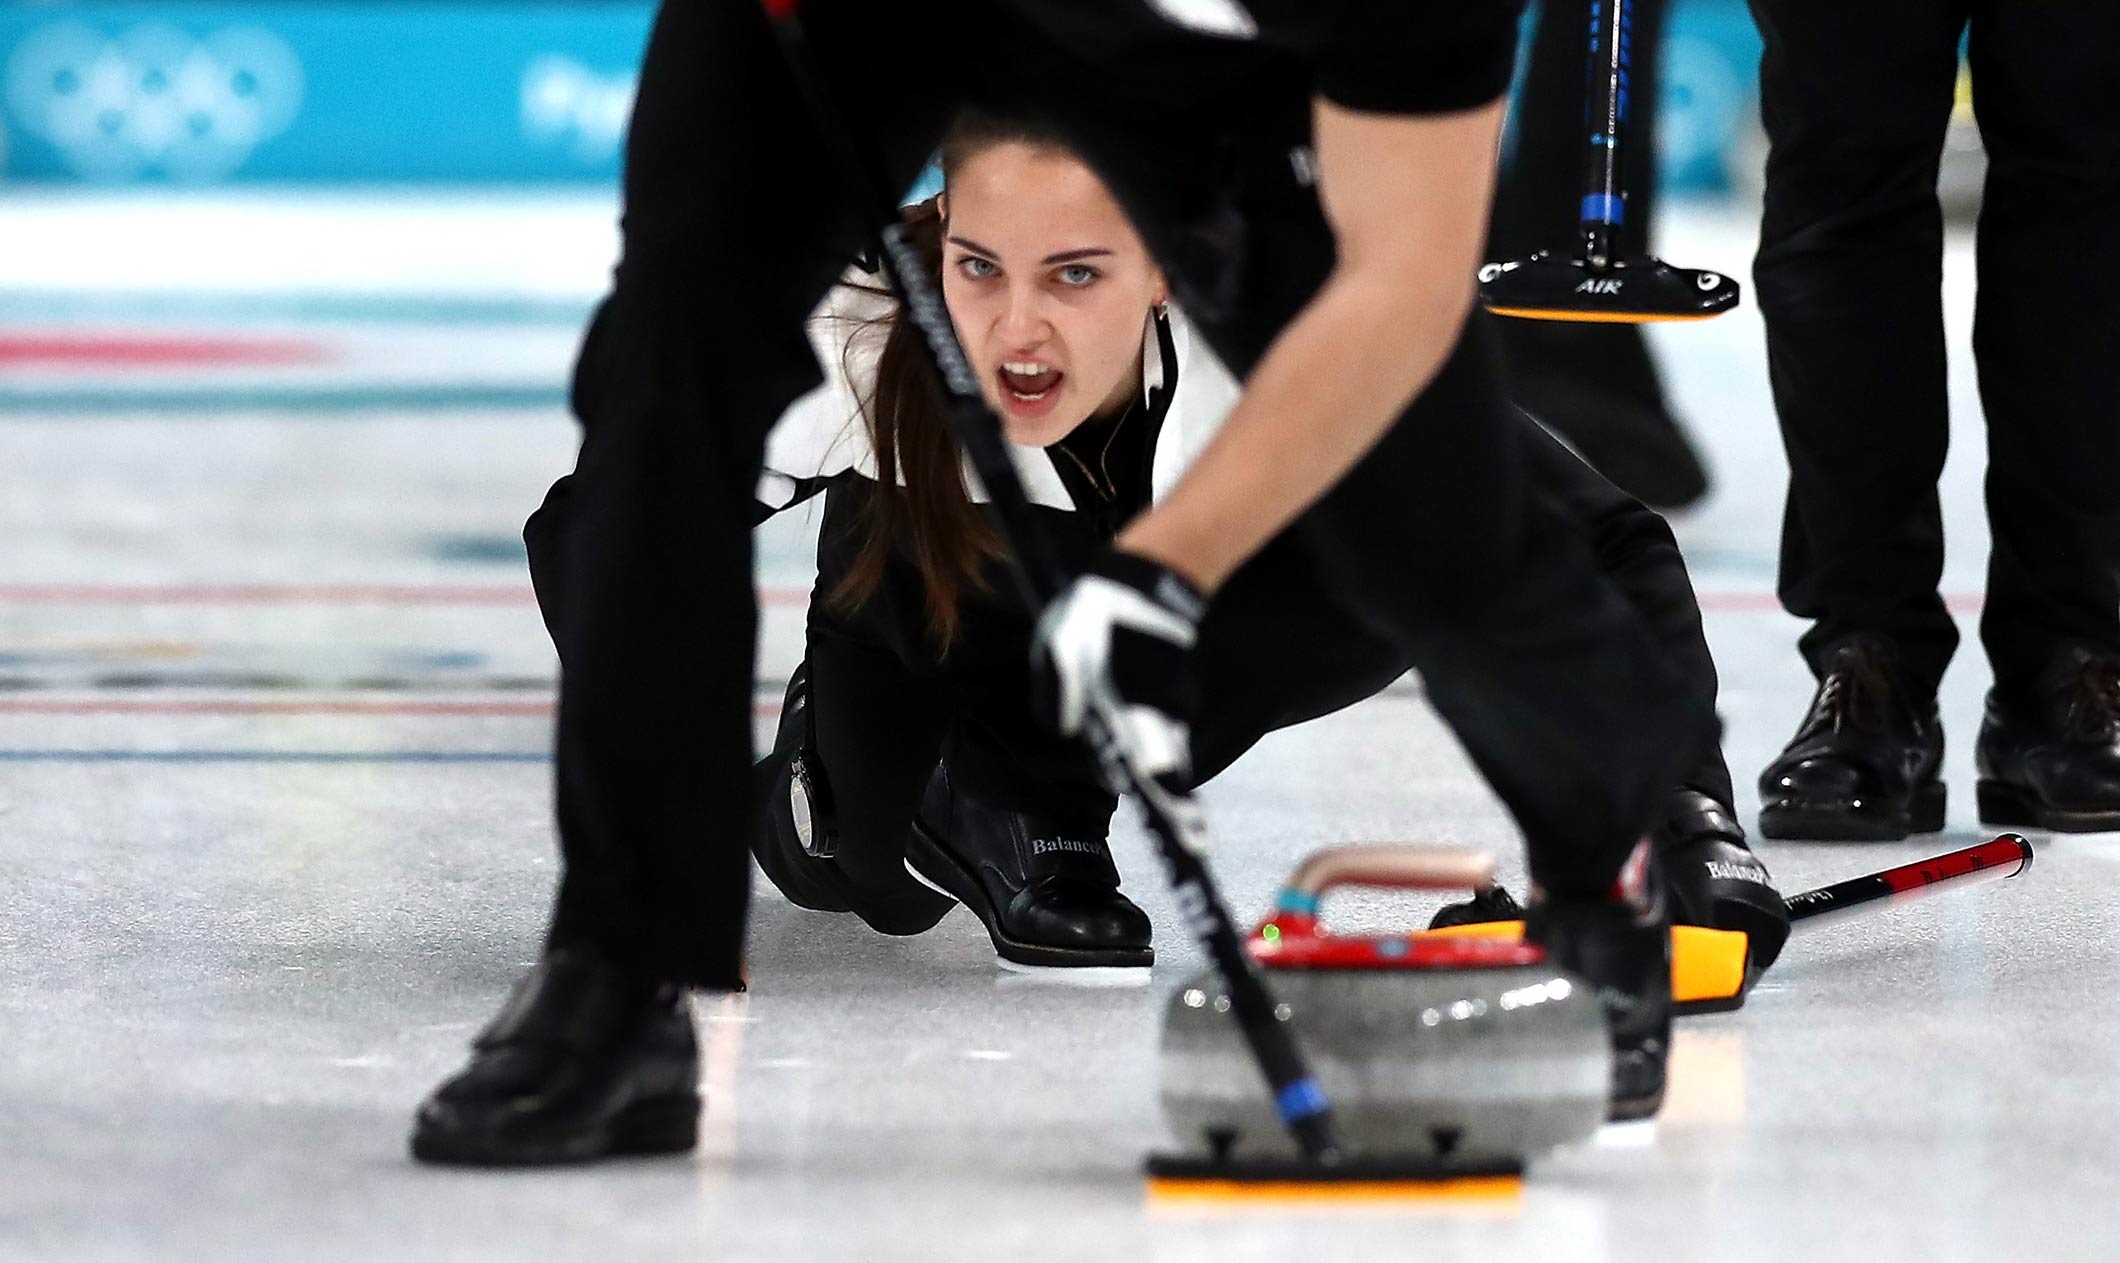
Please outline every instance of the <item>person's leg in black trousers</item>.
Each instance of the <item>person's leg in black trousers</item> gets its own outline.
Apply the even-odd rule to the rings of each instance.
[[[880,933],[909,936],[929,929],[954,905],[906,874],[906,825],[918,804],[952,721],[918,572],[905,557],[892,556],[876,589],[856,604],[845,599],[840,588],[869,530],[873,483],[850,477],[823,492],[816,555],[818,572],[808,603],[804,658],[791,673],[772,749],[757,765],[765,811],[751,846],[762,871],[792,902],[813,910],[854,913]]]
[[[922,643],[920,627],[906,628],[895,603],[885,597],[841,610],[824,577],[811,596],[805,655],[789,679],[773,749],[754,769],[766,803],[763,826],[752,834],[752,851],[764,872],[794,903],[817,910],[856,913],[881,933],[914,934],[931,927],[952,906],[904,874],[904,821],[917,803],[947,726],[933,664],[907,648]],[[524,527],[529,566],[541,612],[556,639],[568,608],[566,551],[576,498],[575,478],[561,477]],[[827,538],[857,522],[862,512],[860,493],[837,487],[825,494],[822,532]],[[814,855],[794,821],[791,791],[799,780],[804,811],[832,836],[825,856]],[[827,774],[831,763],[846,768],[838,777]]]
[[[1719,688],[1717,670],[1705,636],[1700,607],[1677,541],[1665,519],[1612,484],[1527,418],[1530,459],[1542,488],[1586,527],[1600,568],[1650,626],[1666,656],[1701,705],[1714,709]],[[1735,810],[1732,781],[1718,732],[1704,740],[1679,784],[1668,795],[1653,837],[1679,900],[1679,920],[1748,933],[1753,967],[1763,969],[1774,962],[1788,934],[1787,912],[1763,864],[1751,852]]]
[[[1704,634],[1700,608],[1680,549],[1668,521],[1607,479],[1526,416],[1525,425],[1528,459],[1541,488],[1584,526],[1601,572],[1620,590],[1653,631],[1665,655],[1701,704],[1713,710],[1719,689],[1718,672]],[[1718,737],[1705,742],[1680,782],[1683,790],[1706,795],[1727,812],[1733,812],[1734,790]]]
[[[567,865],[552,929],[552,945],[590,944],[630,968],[669,981],[712,987],[732,985],[741,942],[749,827],[750,701],[755,614],[750,543],[752,496],[766,431],[789,403],[820,378],[802,321],[866,238],[842,200],[843,176],[823,147],[758,6],[722,3],[667,6],[649,50],[628,151],[624,249],[595,366],[597,415],[585,415],[568,557],[570,609],[561,631],[562,684],[557,752],[561,842]],[[852,1],[806,13],[817,55],[853,83],[874,50],[908,38],[909,19]],[[922,112],[894,87],[891,109],[912,115],[881,141],[887,168],[910,183],[946,118],[939,105]],[[720,820],[727,833],[702,845],[702,829]]]
[[[1966,0],[1881,0],[1857,5],[1751,0],[1763,38],[1762,113],[1771,146],[1755,284],[1766,326],[1770,378],[1790,466],[1779,588],[1786,609],[1812,622],[1800,645],[1821,687],[1791,744],[1761,775],[1762,832],[1771,837],[1890,838],[1942,827],[1945,794],[1937,774],[1943,745],[1933,697],[1958,635],[1938,592],[1944,547],[1937,484],[1949,438],[1941,300],[1942,223],[1935,182],[1952,102]]]
[[[1207,782],[1266,733],[1336,711],[1379,692],[1414,665],[1406,652],[1372,629],[1355,609],[1316,580],[1309,557],[1295,534],[1284,534],[1233,576],[1212,602],[1201,630],[1202,706],[1192,747],[1196,781]],[[1591,469],[1519,411],[1527,465],[1539,488],[1578,522],[1600,569],[1651,629],[1689,694],[1712,710],[1718,679],[1684,561],[1666,522]],[[1705,741],[1676,785],[1708,795],[1728,809],[1733,791],[1718,740]]]
[[[1496,323],[1512,397],[1574,444],[1594,466],[1630,493],[1659,508],[1679,508],[1696,502],[1707,493],[1708,474],[1671,410],[1640,326],[1504,319]],[[1501,172],[1486,258],[1517,259],[1541,250],[1568,250],[1578,238],[1584,160],[1589,29],[1584,5],[1563,0],[1541,0]],[[1627,194],[1622,240],[1632,253],[1650,250],[1658,188],[1656,135],[1666,0],[1634,0],[1629,105],[1632,141],[1621,157]]]
[[[1987,507],[1993,535],[1982,636],[1995,679],[1978,748],[1980,815],[1989,823],[2079,830],[2120,828],[2120,354],[2120,62],[2120,8],[2098,4],[2032,4],[1977,0],[1969,39],[1975,107],[1990,166],[1978,226],[1978,292],[1973,342],[1988,433]]]
[[[413,1140],[415,1155],[443,1162],[575,1161],[616,1151],[688,1149],[696,1122],[696,1053],[681,987],[737,988],[755,810],[751,771],[752,657],[756,618],[750,547],[753,490],[767,431],[788,403],[820,379],[802,322],[866,237],[758,4],[670,3],[658,15],[628,142],[623,258],[576,377],[584,432],[560,556],[566,606],[553,624],[562,667],[556,758],[557,815],[565,868],[545,959],[478,1042],[473,1062],[422,1105]],[[949,65],[925,8],[822,0],[805,6],[806,26],[826,74],[854,84],[901,48]],[[861,114],[887,172],[910,184],[948,117],[941,75],[897,81]]]
[[[1200,632],[1201,707],[1192,736],[1195,780],[1208,782],[1267,733],[1336,711],[1379,692],[1412,666],[1411,655],[1367,626],[1357,611],[1318,582],[1314,563],[1296,535],[1288,532],[1239,569],[1211,603]],[[1665,520],[1600,476],[1519,411],[1528,467],[1541,492],[1571,516],[1591,543],[1599,568],[1650,628],[1695,704],[1712,710],[1717,688],[1716,671],[1684,560]],[[1786,916],[1763,865],[1750,855],[1731,805],[1731,783],[1718,738],[1711,732],[1700,744],[1681,780],[1668,787],[1654,831],[1659,855],[1680,899],[1680,920],[1749,932],[1758,966],[1770,965],[1786,935]]]
[[[766,786],[765,820],[759,832],[758,860],[769,877],[799,905],[827,911],[853,911],[884,934],[915,934],[933,926],[953,904],[910,879],[904,871],[907,829],[940,755],[950,718],[931,670],[917,669],[852,621],[813,602],[803,661],[790,681],[775,749],[760,763],[760,782]],[[793,761],[800,758],[805,827],[830,841],[805,847],[792,814]]]

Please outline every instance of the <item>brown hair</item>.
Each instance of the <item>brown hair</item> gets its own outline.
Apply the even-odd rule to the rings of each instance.
[[[984,567],[1006,550],[969,497],[962,473],[961,448],[944,414],[941,390],[920,330],[891,313],[870,324],[887,327],[876,363],[873,387],[862,399],[862,413],[875,455],[877,483],[861,524],[865,536],[845,576],[834,586],[829,599],[843,610],[859,605],[875,595],[895,552],[907,553],[922,577],[929,628],[945,650],[953,641],[960,622],[960,601],[967,592],[987,589]],[[955,121],[940,144],[940,164],[945,184],[964,162],[999,145],[1014,143],[1064,150],[1057,134],[1033,122],[968,111]],[[905,210],[911,238],[933,283],[941,285],[943,223],[937,199],[930,199]],[[854,338],[842,354],[842,367],[856,380],[851,361]]]

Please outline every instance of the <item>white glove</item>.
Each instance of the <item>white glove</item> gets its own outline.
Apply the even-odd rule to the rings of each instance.
[[[1206,599],[1178,573],[1138,555],[1112,550],[1066,588],[1043,612],[1033,642],[1034,676],[1041,688],[1040,711],[1063,735],[1089,735],[1099,741],[1098,758],[1109,774],[1114,759],[1127,760],[1137,774],[1179,789],[1190,779],[1189,730],[1197,705],[1198,684],[1192,652]]]

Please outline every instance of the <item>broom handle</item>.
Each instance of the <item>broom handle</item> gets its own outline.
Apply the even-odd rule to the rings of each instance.
[[[1622,153],[1629,131],[1632,18],[1633,0],[1593,0],[1590,6],[1591,34],[1587,61],[1586,146],[1584,185],[1580,219],[1585,261],[1593,271],[1605,271],[1619,256],[1619,235],[1625,212],[1625,191],[1621,174]]]
[[[1967,848],[1793,895],[1785,900],[1792,928],[1822,924],[1886,902],[1903,902],[1937,893],[1946,887],[1974,884],[2016,876],[2030,866],[2034,854],[2027,839],[2011,832]]]

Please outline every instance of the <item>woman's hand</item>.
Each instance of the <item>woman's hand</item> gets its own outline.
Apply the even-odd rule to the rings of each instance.
[[[1039,689],[1038,710],[1065,736],[1087,735],[1097,742],[1099,761],[1110,782],[1116,761],[1125,761],[1138,776],[1182,783],[1190,779],[1189,731],[1198,696],[1193,650],[1205,602],[1198,590],[1179,574],[1145,557],[1114,550],[1071,583],[1044,611],[1033,638],[1033,675]]]

